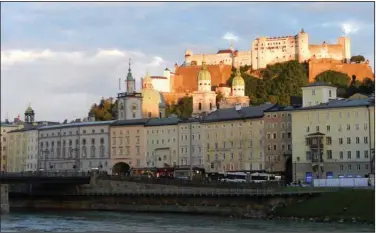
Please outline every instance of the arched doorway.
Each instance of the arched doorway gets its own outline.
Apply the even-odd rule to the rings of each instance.
[[[112,169],[112,173],[115,174],[126,174],[130,171],[130,167],[129,164],[128,164],[124,162],[119,162],[115,164]]]

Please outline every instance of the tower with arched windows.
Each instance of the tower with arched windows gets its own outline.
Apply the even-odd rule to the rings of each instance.
[[[198,74],[197,78],[198,86],[198,90],[192,93],[193,103],[193,110],[192,114],[193,116],[197,116],[202,114],[209,113],[214,110],[216,109],[216,94],[215,92],[210,89],[212,89],[211,84],[211,75],[207,67],[205,60],[203,60],[200,72]]]
[[[135,80],[133,77],[131,69],[131,63],[129,59],[129,67],[127,76],[125,81],[126,83],[126,92],[122,93],[118,93],[118,112],[117,116],[118,120],[141,119],[142,117],[142,94],[135,91]]]

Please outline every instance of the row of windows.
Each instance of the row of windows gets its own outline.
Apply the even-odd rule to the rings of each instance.
[[[192,153],[195,153],[196,149],[197,151],[197,152],[201,153],[201,146],[197,146],[197,150],[196,148],[195,150],[196,146],[192,146],[191,149],[192,149]],[[181,153],[188,153],[188,147],[181,147]]]
[[[346,165],[348,166],[340,165],[340,170],[345,170],[346,167],[347,169],[348,170],[352,170],[352,168],[353,168],[351,164]],[[361,170],[361,165],[359,164],[356,165],[356,170]],[[365,164],[364,167],[365,170],[368,170],[369,169],[369,165],[367,164]]]
[[[271,128],[275,129],[273,128],[278,128],[278,124],[276,123],[270,124],[272,123],[268,123],[266,126],[267,129],[271,129]],[[291,128],[291,122],[286,123],[282,122],[281,124],[280,122],[280,128],[284,129],[285,127],[285,125],[287,124],[287,128]]]
[[[42,149],[45,145],[48,149],[49,145],[49,143],[48,141],[44,143],[42,142],[41,141],[40,146]],[[91,140],[91,144],[94,145],[96,141],[95,138],[92,138]],[[86,139],[82,139],[82,144],[84,145],[88,144],[87,143]],[[104,144],[104,138],[100,138],[100,144]],[[69,146],[72,146],[73,142],[72,140],[68,140]],[[79,141],[77,138],[75,141],[76,146],[79,146]],[[55,143],[56,142],[54,141],[51,142],[51,147],[54,147]],[[56,143],[59,147],[61,144],[61,143],[62,142],[58,141]],[[62,143],[64,145],[66,145],[66,140],[63,140]]]
[[[306,138],[306,144],[307,146],[312,145],[317,145],[317,144],[319,141],[321,145],[322,143],[322,138]],[[338,137],[338,141],[339,145],[343,145],[344,143],[344,139],[346,139],[346,143],[348,144],[352,144],[350,143],[352,142],[351,137],[341,138],[343,137],[339,138]],[[325,142],[326,140],[326,145],[332,145],[332,137],[326,137]],[[363,142],[364,144],[368,144],[369,141],[367,136],[365,137],[363,137]],[[355,137],[355,142],[356,144],[360,144],[361,140],[360,141],[360,137]]]
[[[226,153],[223,153],[222,156],[221,156],[217,154],[214,155],[215,161],[224,160],[226,160],[226,158],[230,158],[232,161],[234,158],[234,153],[230,153],[230,155],[227,154],[227,156],[226,155]],[[243,153],[241,152],[239,152],[238,154],[238,158],[241,162],[244,158]],[[250,160],[257,159],[253,157],[253,152],[250,152],[249,159]],[[263,152],[259,152],[259,159],[262,159],[263,157]],[[209,153],[207,156],[207,161],[210,162],[210,158],[211,156]],[[226,157],[228,156],[230,157]]]
[[[116,145],[117,144],[116,142],[118,141],[118,144],[121,145],[122,145],[125,140],[125,144],[129,144],[130,142],[130,138],[131,137],[127,136],[126,136],[124,141],[124,138],[118,138],[118,139],[117,141],[117,138],[113,137],[111,141],[112,141],[112,145]],[[136,136],[135,138],[136,140],[136,144],[140,144],[140,136]]]
[[[150,134],[148,133],[154,134],[155,131],[156,134],[161,133],[163,134],[165,131],[164,129],[158,130],[159,129],[155,130],[147,130],[147,134]],[[171,129],[167,129],[166,131],[167,133],[176,132],[176,130],[174,127],[171,131]]]
[[[235,127],[234,126],[242,127],[248,124],[241,122],[237,122],[239,123],[234,124],[236,123],[232,123],[228,125],[227,126]],[[216,124],[215,127],[214,126],[214,124],[213,127],[211,127],[212,125],[207,125],[206,128],[209,129],[211,128],[219,128],[219,124]],[[253,122],[251,121],[247,123],[249,124],[247,125],[252,126],[253,124]],[[222,124],[222,128],[226,128],[226,124]],[[260,124],[264,124],[263,123],[262,119],[260,122],[259,120]]]
[[[337,113],[323,112],[317,112],[314,114],[307,114],[307,121],[313,120],[313,118],[320,119],[320,116],[323,115],[327,120],[330,119],[330,116],[335,114]],[[353,118],[357,118],[361,115],[359,111],[354,111],[353,114],[350,112],[338,112],[338,117],[341,118],[345,116],[348,118],[350,118],[352,114],[355,117]],[[368,117],[368,112],[366,111],[364,111],[364,116],[367,117]],[[312,116],[313,115],[315,116]]]
[[[278,150],[277,144],[274,144],[273,147],[270,143],[267,147],[268,152],[269,151],[273,151],[271,150],[276,151]],[[286,150],[286,148],[285,144],[281,144],[281,150],[284,151]],[[287,150],[290,151],[292,150],[291,144],[287,144]]]
[[[82,148],[77,148],[73,149],[72,147],[67,148],[65,147],[61,147],[63,148],[57,147],[56,149],[52,148],[49,151],[48,149],[44,150],[41,149],[40,156],[41,159],[58,158],[63,158],[61,159],[68,158],[84,157],[88,157],[87,146],[82,146]],[[90,157],[96,157],[96,147],[91,145],[90,150]],[[105,154],[105,147],[106,146],[102,145],[100,147],[100,151],[99,156],[104,158]]]
[[[39,136],[44,137],[48,137],[49,135],[49,133],[41,133],[41,135]],[[95,134],[96,132],[95,128],[94,130],[93,128],[91,131],[92,134]],[[84,130],[81,132],[84,134],[88,133],[88,131]],[[57,131],[56,136],[61,136],[60,132],[58,132]],[[101,133],[105,133],[105,130],[103,129],[100,130]],[[79,132],[77,129],[75,132],[76,135],[80,133]],[[73,131],[69,131],[69,135],[72,135],[73,133]],[[67,132],[63,132],[63,136],[66,136]],[[55,136],[55,133],[51,133],[51,136]]]
[[[268,140],[277,139],[277,133],[267,133],[267,138]],[[281,139],[286,139],[286,138],[290,139],[291,137],[291,132],[286,132],[288,133],[282,132],[281,135]]]
[[[349,124],[346,125],[346,130],[349,131],[351,130],[351,125]],[[331,131],[331,126],[329,125],[326,126],[326,131],[329,132]],[[356,130],[359,130],[360,129],[360,125],[359,124],[355,124],[355,126],[354,126]],[[368,123],[364,123],[364,130],[368,130]],[[342,125],[338,125],[338,131],[341,132],[342,132],[343,128],[342,129]],[[316,132],[320,132],[320,126],[316,126]],[[306,132],[308,133],[310,132],[310,128],[309,125],[306,129]]]
[[[230,141],[226,142],[222,142],[223,147],[220,147],[224,149],[227,148],[234,148],[234,145],[237,144],[233,142],[235,141]],[[245,140],[244,143],[243,142],[244,141],[239,141],[238,146],[240,148],[242,148],[243,144],[244,144],[245,145],[247,144]],[[217,142],[214,143],[214,148],[217,149],[219,148],[219,143]],[[248,144],[250,148],[253,147],[253,142],[251,139]],[[209,151],[211,147],[210,148],[210,143],[207,143],[207,151]],[[263,144],[263,142],[261,139],[260,141],[260,146],[264,145]]]
[[[117,131],[113,130],[112,129],[112,133],[114,136],[117,135]],[[119,135],[123,135],[124,133],[124,131],[123,130],[119,130]],[[127,135],[129,135],[129,130],[126,130],[125,133]],[[139,128],[137,131],[136,129],[137,134],[141,133],[140,132]]]
[[[154,144],[152,145],[156,144],[158,144],[160,143],[158,142],[162,142],[159,144],[165,144],[165,139],[160,139],[162,140],[154,140],[156,141],[152,140],[148,140],[147,143],[148,144]],[[169,137],[166,141],[169,143],[171,142],[175,143],[176,141],[176,139],[174,138],[170,139]]]
[[[112,147],[112,155],[129,155],[130,153],[130,147],[128,146],[124,147],[126,148],[120,147],[117,149],[116,147]],[[135,149],[136,147],[136,154],[139,155],[140,155],[140,146],[136,146]],[[125,150],[125,154],[124,152]]]
[[[332,150],[326,150],[326,159],[328,160],[332,160],[333,158],[333,154]],[[313,154],[311,151],[306,151],[306,160],[310,161],[311,159],[312,161]],[[369,159],[369,152],[368,150],[364,150],[363,153],[363,158],[365,159]],[[355,153],[355,158],[357,159],[361,159],[361,151],[357,150]],[[342,160],[345,158],[345,153],[344,151],[340,151],[339,154],[339,159]],[[348,159],[352,159],[352,151],[347,151],[346,154],[346,158]],[[300,157],[297,157],[297,161],[300,161]]]

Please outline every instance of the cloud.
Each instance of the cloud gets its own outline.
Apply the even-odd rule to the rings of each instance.
[[[101,96],[110,97],[115,97],[119,91],[119,78],[122,78],[121,87],[123,92],[125,88],[124,81],[128,71],[128,60],[132,57],[132,73],[136,81],[136,87],[140,88],[140,78],[148,69],[152,75],[160,75],[169,62],[160,56],[145,54],[139,51],[130,51],[115,49],[101,49],[90,51],[81,51],[61,52],[47,49],[45,50],[5,50],[1,52],[1,111],[8,114],[11,119],[20,113],[22,115],[30,101],[35,112],[37,120],[47,120],[62,121],[66,119],[81,118],[86,117],[89,109],[92,104],[99,101]]]
[[[230,32],[226,32],[224,36],[223,37],[224,40],[233,41],[237,42],[239,40],[238,36],[237,36],[234,34]]]
[[[366,29],[369,27],[374,26],[363,22],[352,20],[346,20],[348,21],[338,22],[330,22],[322,23],[321,26],[324,27],[328,28],[331,27],[335,27],[340,28],[343,34],[346,35],[355,34],[359,32],[361,30]]]

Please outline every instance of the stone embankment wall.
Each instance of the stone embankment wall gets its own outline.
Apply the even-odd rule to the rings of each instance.
[[[195,194],[220,193],[225,194],[232,193],[240,193],[238,194],[253,193],[255,194],[260,193],[272,193],[275,189],[255,189],[233,188],[227,188],[223,189],[207,187],[188,187],[171,185],[153,184],[148,184],[135,182],[121,181],[102,180],[98,179],[92,179],[91,184],[87,185],[83,185],[79,187],[79,193],[81,194],[100,193],[105,194],[128,193],[137,193],[170,194],[178,193],[191,194]]]
[[[203,196],[165,196],[161,195],[159,196],[68,196],[51,197],[41,196],[33,196],[28,198],[20,197],[11,197],[10,202],[11,208],[34,209],[73,210],[98,210],[121,211],[152,212],[177,213],[205,214],[240,217],[261,218],[267,217],[276,206],[285,205],[304,197],[298,196],[239,197],[229,197]]]
[[[0,211],[1,213],[5,213],[9,212],[9,208],[8,189],[8,185],[6,184],[0,184],[0,195],[1,211]]]

